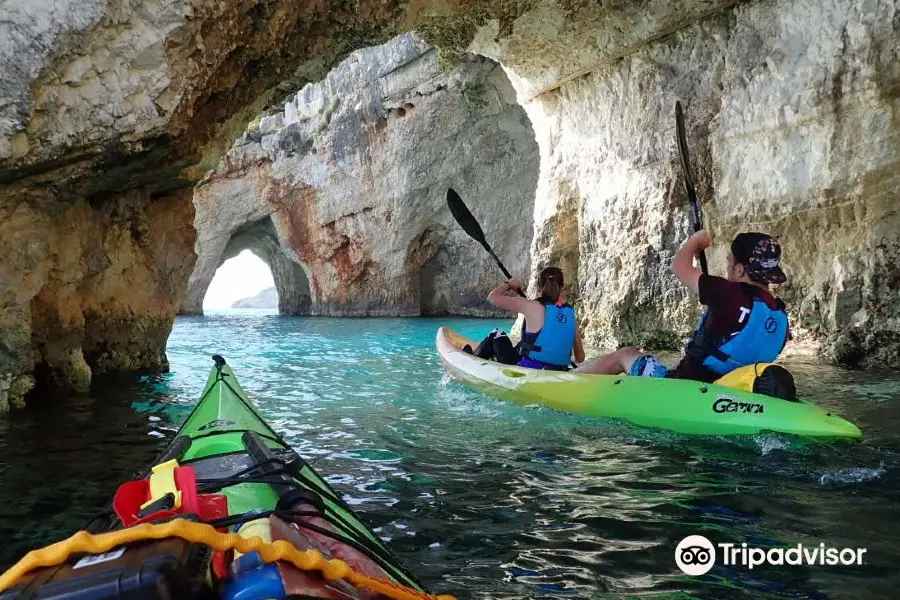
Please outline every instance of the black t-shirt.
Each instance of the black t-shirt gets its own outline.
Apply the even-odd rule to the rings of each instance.
[[[730,336],[742,330],[748,320],[755,299],[761,299],[773,309],[778,308],[779,302],[771,293],[762,288],[741,282],[733,282],[720,277],[702,274],[699,279],[698,286],[700,302],[709,308],[704,328],[713,337]],[[688,379],[712,383],[721,376],[686,355],[667,376],[675,378]]]

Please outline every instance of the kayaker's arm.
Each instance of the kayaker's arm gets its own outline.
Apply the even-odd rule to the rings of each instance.
[[[498,286],[491,291],[487,297],[487,301],[496,306],[504,309],[525,314],[525,310],[529,300],[525,298],[517,296],[507,296],[506,294],[522,288],[524,283],[517,279],[510,279],[509,281]]]
[[[687,241],[679,248],[672,263],[672,269],[677,278],[689,289],[695,293],[698,293],[698,284],[700,276],[702,273],[700,269],[694,266],[693,262],[694,256],[706,248],[710,246],[711,242],[710,236],[706,230],[700,230],[689,237]]]
[[[583,346],[582,334],[579,327],[576,332],[575,342],[573,350],[574,354],[575,362],[580,363],[584,362],[585,358],[585,354]]]

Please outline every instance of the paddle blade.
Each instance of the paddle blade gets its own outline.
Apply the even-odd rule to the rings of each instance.
[[[467,207],[460,196],[452,188],[448,188],[447,195],[447,203],[451,213],[456,221],[461,227],[470,237],[484,246],[488,248],[484,233],[479,224]]]
[[[677,142],[683,173],[686,191],[690,205],[694,231],[700,231],[703,227],[702,216],[699,206],[690,166],[684,123],[683,113],[680,101],[676,101],[676,120]],[[708,270],[705,252],[701,251],[699,254],[699,260],[702,272],[706,274]]]
[[[466,206],[459,195],[452,188],[448,188],[447,195],[447,203],[452,215],[456,221],[470,237],[481,244],[487,251],[507,278],[508,279],[513,278],[486,240],[485,236],[479,224]],[[518,294],[524,297],[523,293],[519,290]]]
[[[688,198],[692,205],[696,205],[697,200],[695,188],[691,172],[685,130],[682,108],[679,100],[676,103],[676,118],[677,142],[684,178],[685,186]]]

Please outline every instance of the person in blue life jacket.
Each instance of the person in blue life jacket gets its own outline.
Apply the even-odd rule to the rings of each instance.
[[[537,369],[568,370],[573,354],[576,362],[582,362],[585,358],[581,333],[578,326],[574,309],[561,299],[564,283],[563,272],[552,265],[541,270],[538,278],[539,298],[529,299],[511,294],[524,289],[523,281],[514,278],[492,290],[486,300],[497,307],[517,312],[524,316],[521,338],[517,351],[517,365]]]
[[[693,265],[693,257],[712,244],[708,231],[702,230],[693,234],[677,252],[672,264],[673,273],[690,290],[699,296],[700,302],[707,307],[685,349],[685,355],[674,369],[669,370],[654,357],[633,347],[624,347],[580,367],[579,372],[688,379],[711,383],[739,367],[760,362],[772,362],[779,355],[790,335],[788,319],[783,301],[773,296],[769,285],[785,283],[786,277],[780,266],[781,250],[779,242],[767,234],[755,232],[740,233],[733,240],[727,260],[727,278],[705,275]]]

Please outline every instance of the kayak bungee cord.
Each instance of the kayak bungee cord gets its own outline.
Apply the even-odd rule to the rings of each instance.
[[[382,568],[388,570],[398,569],[394,557],[385,554],[382,548],[363,537],[338,513],[331,509],[323,499],[321,494],[312,490],[305,490],[310,493],[303,499],[317,508],[319,512],[282,510],[252,511],[212,520],[201,521],[216,528],[229,527],[272,515],[277,516],[298,526],[352,547],[372,560]],[[262,467],[280,463],[283,468],[265,473],[266,477],[283,474],[290,475],[309,487],[320,489],[313,481],[303,475],[295,465],[295,461],[286,461],[279,457],[274,457],[241,470],[229,478],[215,479],[196,479],[198,492],[213,493],[231,485],[242,484],[283,484],[282,480],[246,477]],[[300,517],[321,517],[338,531],[331,531],[305,521]],[[88,529],[91,523],[103,517],[114,514],[111,508],[97,514],[89,520],[84,529]],[[330,501],[341,501],[335,497],[329,497]],[[298,457],[301,463],[306,464],[302,457]]]
[[[316,495],[315,499],[307,495],[304,500],[319,509],[320,513],[292,513],[297,516],[321,517],[338,531],[332,532],[312,524],[290,518],[291,512],[277,510],[269,512],[290,521],[302,527],[351,546],[364,554],[386,570],[399,570],[409,576],[388,550],[364,537],[339,513],[330,507],[324,500],[324,490],[306,476],[293,464],[297,461],[285,461],[277,456],[263,462],[268,464],[283,463],[283,468],[265,473],[266,476],[285,474],[293,477],[306,487],[308,492]],[[280,485],[283,481],[275,479],[243,477],[236,475],[229,478],[207,480],[197,479],[198,491],[205,493],[212,493],[231,485],[253,483]],[[347,510],[349,510],[339,498],[329,494],[328,499]],[[238,473],[251,473],[265,464],[260,462]],[[297,457],[302,464],[308,466],[302,458]]]

